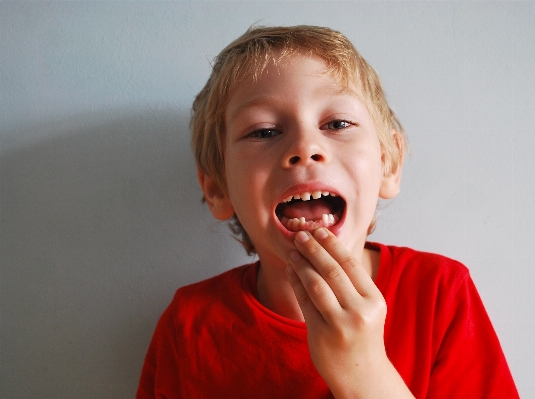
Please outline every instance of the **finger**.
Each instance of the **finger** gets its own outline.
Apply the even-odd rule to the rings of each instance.
[[[299,277],[296,273],[291,265],[288,265],[286,271],[290,284],[293,290],[304,317],[307,324],[313,323],[317,321],[324,321],[323,317],[314,304],[311,300],[306,290]]]
[[[300,277],[309,295],[323,315],[333,304],[327,296],[320,297],[319,295],[325,290],[333,295],[340,306],[346,309],[361,298],[348,276],[339,264],[312,236],[309,232],[302,231],[297,233],[295,239],[297,248],[303,256],[303,258],[292,263],[296,272]],[[310,266],[301,270],[306,264]],[[323,301],[318,304],[317,301]]]
[[[293,251],[290,255],[290,264],[301,283],[311,303],[319,312],[325,321],[329,321],[331,316],[329,314],[340,310],[341,306],[336,296],[326,281],[314,268],[307,259],[302,256],[299,252]]]
[[[379,291],[372,279],[361,263],[346,249],[335,235],[327,229],[323,228],[318,228],[313,234],[318,243],[325,249],[342,268],[345,272],[353,285],[362,296],[366,297],[376,295]]]

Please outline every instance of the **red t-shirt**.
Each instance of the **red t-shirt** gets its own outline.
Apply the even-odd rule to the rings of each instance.
[[[262,306],[256,298],[256,279],[258,267],[257,263],[239,267],[207,280],[179,289],[158,323],[144,363],[137,398],[256,398],[332,398],[331,393],[312,363],[308,350],[306,325],[283,317]],[[380,251],[380,265],[375,283],[385,297],[388,311],[385,323],[385,346],[389,358],[416,398],[497,398],[518,398],[518,394],[496,335],[467,269],[459,263],[445,257],[404,248],[368,243],[366,247]]]

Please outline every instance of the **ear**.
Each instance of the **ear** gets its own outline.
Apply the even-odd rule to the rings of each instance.
[[[203,172],[197,167],[197,174],[200,185],[204,195],[204,198],[213,216],[219,220],[226,220],[232,217],[235,213],[227,194],[214,179]]]
[[[379,193],[379,197],[383,199],[391,199],[397,196],[400,190],[401,176],[405,150],[404,146],[404,142],[402,137],[400,137],[400,133],[393,129],[392,134],[396,142],[400,156],[397,164],[390,167],[385,170],[382,181]],[[385,161],[383,156],[383,167]]]

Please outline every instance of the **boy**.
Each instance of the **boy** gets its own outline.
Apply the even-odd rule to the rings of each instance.
[[[399,190],[405,142],[404,132],[386,101],[377,75],[342,34],[325,28],[300,26],[284,28],[252,28],[221,52],[206,85],[193,104],[192,132],[200,184],[211,213],[219,220],[229,219],[249,253],[257,252],[260,262],[234,269],[208,280],[181,288],[158,323],[143,369],[137,398],[424,398],[514,398],[518,396],[498,341],[465,266],[437,255],[365,242],[372,229],[378,198],[394,198]]]

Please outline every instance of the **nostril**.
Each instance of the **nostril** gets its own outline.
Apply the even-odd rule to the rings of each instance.
[[[289,161],[291,163],[289,164],[295,165],[300,160],[299,156],[295,156],[291,157]]]
[[[311,156],[311,159],[315,161],[320,161],[322,157],[320,156],[322,155],[316,154],[315,154]]]

